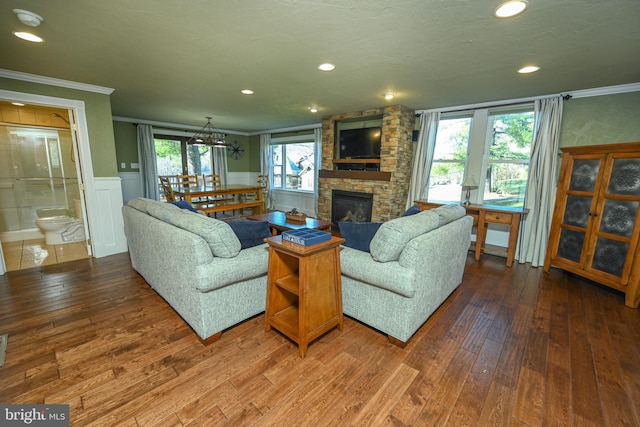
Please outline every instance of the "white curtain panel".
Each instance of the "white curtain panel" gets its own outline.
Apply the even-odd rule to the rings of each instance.
[[[227,185],[228,179],[227,148],[225,147],[216,147],[212,147],[213,169],[213,173],[220,176],[221,184],[223,186]]]
[[[137,129],[138,155],[141,178],[143,186],[143,196],[150,199],[159,200],[159,194],[157,169],[153,130],[150,125],[144,125],[138,124]]]
[[[534,110],[535,117],[533,142],[529,168],[529,177],[525,197],[524,207],[530,210],[525,217],[520,232],[519,244],[517,248],[516,259],[522,263],[529,262],[535,267],[544,265],[556,193],[557,167],[558,158],[559,138],[563,107],[563,97],[556,97],[536,100]]]
[[[271,136],[270,134],[261,134],[260,137],[261,170],[260,174],[270,176],[271,162],[271,152],[270,148]],[[272,188],[271,177],[269,179],[269,185],[267,194],[266,207],[268,211],[274,209],[274,204],[272,192]]]
[[[319,169],[321,168],[322,160],[322,130],[323,129],[319,128],[314,129],[315,153],[316,153],[315,158],[314,173],[315,175],[314,180],[315,184],[314,195],[314,201],[315,217],[318,218],[318,200],[319,178]]]
[[[420,116],[420,130],[413,161],[410,185],[406,205],[406,209],[410,208],[415,200],[419,200],[425,198],[425,191],[428,181],[434,154],[437,129],[441,113],[439,112],[433,112],[429,113],[422,113]]]

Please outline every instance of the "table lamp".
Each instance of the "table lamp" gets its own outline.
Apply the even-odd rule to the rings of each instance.
[[[469,198],[470,200],[470,190],[475,189],[479,188],[473,176],[467,176],[467,177],[462,184],[462,189],[467,191],[466,192],[465,199],[463,203],[465,205],[469,205],[470,203]]]

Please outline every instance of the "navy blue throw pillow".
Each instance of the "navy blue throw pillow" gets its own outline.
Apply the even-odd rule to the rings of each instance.
[[[186,209],[197,213],[198,211],[190,204],[186,201],[182,200],[179,201],[171,202],[170,203],[175,205],[182,209]]]
[[[370,252],[369,246],[372,239],[382,224],[379,222],[362,222],[342,221],[338,223],[341,235],[345,240],[344,245],[348,247],[366,252]]]
[[[227,222],[234,232],[240,241],[241,245],[241,249],[244,249],[256,246],[264,243],[264,238],[270,237],[272,236],[269,224],[267,221],[258,221],[243,219],[236,220],[227,221]]]
[[[413,215],[421,212],[420,206],[414,205],[402,214],[403,217]]]

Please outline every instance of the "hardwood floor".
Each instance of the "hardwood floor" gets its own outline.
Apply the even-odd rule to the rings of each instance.
[[[265,333],[263,316],[257,316],[224,332],[218,341],[205,347],[183,320],[131,269],[127,253],[13,272],[0,277],[0,334],[9,333],[5,366],[0,368],[0,403],[69,403],[72,425],[120,426],[183,425],[334,426],[510,425],[517,426],[558,425],[640,425],[640,310],[625,307],[623,295],[554,269],[548,274],[524,264],[505,269],[504,259],[486,255],[476,262],[470,252],[463,284],[412,338],[404,349],[391,345],[383,334],[347,317],[342,332],[335,329],[310,344],[306,358],[300,359],[296,346],[274,330]]]

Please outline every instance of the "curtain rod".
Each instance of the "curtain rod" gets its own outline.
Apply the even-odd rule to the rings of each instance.
[[[557,95],[552,95],[540,97],[523,99],[499,103],[486,103],[438,109],[420,110],[416,112],[416,117],[424,113],[434,112],[449,113],[464,112],[487,108],[498,108],[503,107],[523,105],[534,102],[536,100],[541,99],[552,98],[560,96],[566,101],[572,98],[572,95],[568,95],[555,94]]]

